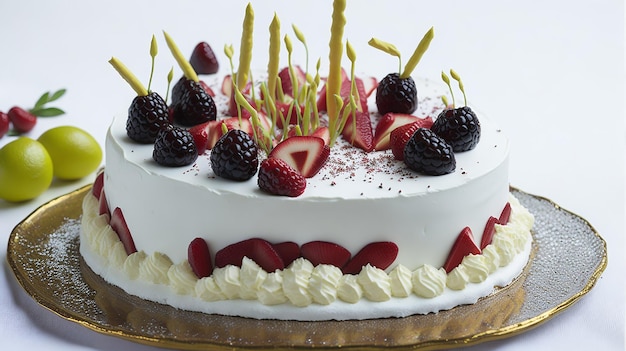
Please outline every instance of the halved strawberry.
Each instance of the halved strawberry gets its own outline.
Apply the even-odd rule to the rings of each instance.
[[[393,113],[390,112],[385,114],[377,123],[374,134],[374,148],[378,151],[385,150],[390,148],[390,133],[398,127],[416,122],[420,122],[420,127],[429,128],[432,126],[433,122],[432,118],[428,117],[422,119],[416,116],[407,114]]]
[[[211,74],[216,73],[219,69],[219,65],[216,57],[212,49],[208,43],[204,42],[199,42],[195,47],[190,57],[189,62],[197,74]]]
[[[495,224],[498,223],[498,219],[492,216],[488,219],[488,220],[484,229],[483,234],[481,239],[480,248],[482,250],[492,242],[493,237],[495,233]]]
[[[255,262],[267,272],[273,272],[278,269],[285,269],[284,263],[279,255],[271,244],[265,240],[258,238],[252,238],[232,244],[218,251],[215,256],[215,266],[220,268],[229,265],[233,265],[241,267],[243,257],[247,257]]]
[[[131,233],[125,220],[122,211],[119,207],[116,207],[113,212],[111,216],[110,225],[117,234],[120,240],[124,246],[126,253],[129,255],[137,251]]]
[[[361,271],[362,267],[368,264],[383,270],[387,268],[395,261],[398,252],[398,248],[396,244],[392,242],[372,242],[363,247],[342,269],[344,274],[357,274]]]
[[[330,149],[325,143],[323,139],[312,136],[294,136],[280,142],[270,153],[267,157],[281,159],[307,179],[312,177],[318,172],[328,159],[330,153]]]
[[[278,128],[283,128],[284,124],[283,120],[289,125],[293,125],[297,124],[298,120],[298,114],[302,115],[304,111],[304,106],[295,104],[292,104],[293,100],[286,102],[281,102],[279,101],[275,103],[278,115],[276,119],[276,124]],[[299,112],[295,110],[299,108]]]
[[[206,148],[212,149],[217,141],[223,136],[222,124],[226,125],[228,130],[237,129],[243,130],[250,135],[253,135],[252,125],[249,119],[243,118],[239,119],[238,117],[230,117],[217,121],[211,121],[207,122],[208,133],[207,138],[207,144]]]
[[[207,277],[211,275],[213,270],[213,265],[211,261],[211,256],[209,246],[203,238],[198,237],[191,241],[188,247],[188,261],[193,271],[199,279],[200,278]]]
[[[476,255],[481,253],[481,250],[476,246],[471,229],[469,227],[465,227],[461,232],[454,243],[443,267],[446,271],[448,273],[458,266],[462,261],[464,257],[470,254],[474,254]]]
[[[498,220],[498,224],[505,225],[509,222],[509,220],[511,212],[511,207],[510,203],[507,202],[503,210],[502,211]]]
[[[414,122],[399,127],[393,130],[390,134],[390,146],[395,159],[400,161],[404,160],[404,150],[406,145],[409,140],[413,135],[420,127],[418,122]]]
[[[261,162],[258,174],[258,185],[260,189],[270,194],[283,196],[296,197],[302,194],[306,188],[306,178],[304,177],[281,159],[277,158],[267,158]]]
[[[323,241],[313,241],[303,244],[301,247],[301,252],[302,256],[311,262],[315,266],[322,264],[329,264],[340,268],[344,266],[351,256],[351,253],[343,247],[335,243]]]
[[[207,149],[209,137],[209,129],[210,123],[211,123],[216,121],[208,121],[210,122],[205,122],[194,126],[189,129],[189,132],[192,136],[194,140],[198,154],[198,155],[202,155]]]
[[[286,268],[295,260],[301,256],[300,249],[299,245],[295,242],[287,241],[288,242],[283,242],[275,244],[273,246],[275,250],[281,258]]]
[[[96,177],[93,184],[92,189],[92,194],[98,199],[100,198],[101,192],[104,185],[104,173],[102,170]]]
[[[356,120],[351,113],[342,132],[342,137],[353,145],[362,149],[367,152],[372,151],[374,147],[373,138],[373,134],[370,116],[368,112],[363,112],[355,111]]]
[[[233,85],[232,81],[232,77],[229,73],[229,75],[224,76],[221,87],[221,91],[224,96],[230,97],[232,93],[232,89]]]

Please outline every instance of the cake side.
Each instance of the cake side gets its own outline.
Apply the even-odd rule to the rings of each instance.
[[[412,271],[401,265],[394,266],[388,273],[368,265],[358,275],[344,275],[334,266],[322,265],[314,266],[302,258],[283,271],[265,272],[251,260],[244,260],[242,267],[230,266],[215,269],[211,277],[197,278],[186,260],[175,263],[164,254],[156,252],[149,255],[142,251],[127,255],[123,245],[109,224],[106,215],[98,215],[98,200],[90,193],[84,198],[81,231],[80,252],[91,269],[110,283],[119,286],[128,293],[153,301],[188,310],[263,319],[308,320],[337,320],[402,317],[414,314],[435,312],[452,308],[461,304],[470,304],[491,293],[495,287],[506,286],[519,275],[528,261],[532,245],[531,230],[534,217],[511,195],[509,199],[511,206],[510,220],[507,225],[496,224],[493,242],[483,250],[483,254],[466,256],[460,265],[447,274],[445,270],[426,265]]]

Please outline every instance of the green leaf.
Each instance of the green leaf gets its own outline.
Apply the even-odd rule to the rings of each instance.
[[[65,94],[66,90],[66,89],[62,88],[64,89],[60,89],[53,93],[51,97],[48,100],[48,102],[51,102],[57,100]]]
[[[39,117],[53,117],[61,115],[65,113],[66,112],[61,109],[53,107],[48,107],[50,108],[46,108],[34,109],[30,112]]]
[[[48,102],[49,96],[49,92],[45,92],[47,93],[42,94],[36,102],[33,108],[33,109],[37,109],[44,105],[44,104]]]

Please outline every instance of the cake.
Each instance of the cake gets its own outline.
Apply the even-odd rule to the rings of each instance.
[[[80,252],[88,266],[98,275],[132,295],[186,310],[263,319],[306,320],[339,320],[396,317],[437,312],[465,304],[471,304],[513,281],[527,265],[531,249],[533,216],[510,194],[508,179],[509,146],[506,136],[490,119],[477,115],[467,107],[453,108],[441,102],[446,90],[430,81],[409,78],[420,95],[411,102],[408,110],[390,110],[380,98],[400,75],[378,81],[371,77],[359,78],[331,62],[326,82],[296,66],[249,75],[249,67],[240,65],[238,72],[201,83],[193,70],[166,33],[166,41],[186,75],[173,87],[170,106],[145,88],[135,88],[139,99],[154,108],[147,113],[134,100],[127,116],[114,117],[105,139],[106,164],[83,203]],[[441,121],[457,113],[475,129],[460,140],[444,140],[448,131]],[[200,100],[199,119],[177,100]],[[418,61],[432,36],[432,28],[418,46]],[[124,66],[112,59],[111,63],[132,82]],[[333,27],[331,60],[338,30]],[[344,105],[332,103],[335,94],[343,98]],[[372,47],[385,48],[384,43],[372,39]],[[241,56],[249,52],[242,39]],[[455,71],[450,74],[463,87]],[[251,9],[248,5],[244,33]],[[148,116],[150,123],[136,120]]]

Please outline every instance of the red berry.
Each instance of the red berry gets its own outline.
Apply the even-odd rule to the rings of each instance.
[[[300,248],[297,243],[288,241],[287,242],[283,242],[272,245],[274,249],[280,257],[284,263],[285,267],[289,266],[292,262],[301,256],[300,252]]]
[[[348,250],[338,244],[322,241],[312,241],[302,245],[301,250],[302,256],[311,262],[315,266],[322,264],[326,264],[333,265],[337,267],[343,267],[350,258],[351,254]]]
[[[216,57],[212,49],[208,43],[204,42],[199,42],[196,46],[193,51],[189,61],[196,73],[201,74],[212,74],[217,72],[219,68],[219,65]]]
[[[0,138],[4,136],[9,130],[10,124],[10,120],[8,114],[4,113],[5,112],[0,112]]]
[[[112,228],[117,234],[120,240],[123,244],[126,252],[129,255],[137,251],[135,244],[130,231],[124,217],[121,209],[118,207],[114,209],[111,217],[110,224]]]
[[[453,245],[445,263],[443,267],[446,271],[448,273],[458,266],[462,261],[464,257],[470,254],[476,255],[481,253],[481,250],[476,246],[471,229],[469,227],[465,227],[461,232]]]
[[[37,117],[31,113],[19,107],[16,106],[11,108],[8,112],[8,116],[13,125],[15,130],[20,133],[24,133],[28,132],[33,129],[37,121]]]
[[[369,264],[382,270],[386,269],[395,261],[398,252],[398,248],[396,244],[392,242],[388,242],[372,242],[363,247],[342,269],[344,274],[357,274],[361,271],[362,267]]]
[[[269,158],[264,160],[261,164],[258,176],[258,185],[262,190],[271,194],[293,197],[297,197],[303,193],[306,187],[306,178],[300,174],[286,163],[285,161],[277,158]]]
[[[285,267],[281,258],[272,245],[265,240],[258,238],[252,238],[229,245],[218,251],[215,256],[215,266],[221,268],[229,265],[242,266],[243,257],[247,257],[256,263],[267,272],[273,272],[278,269],[284,269]]]

